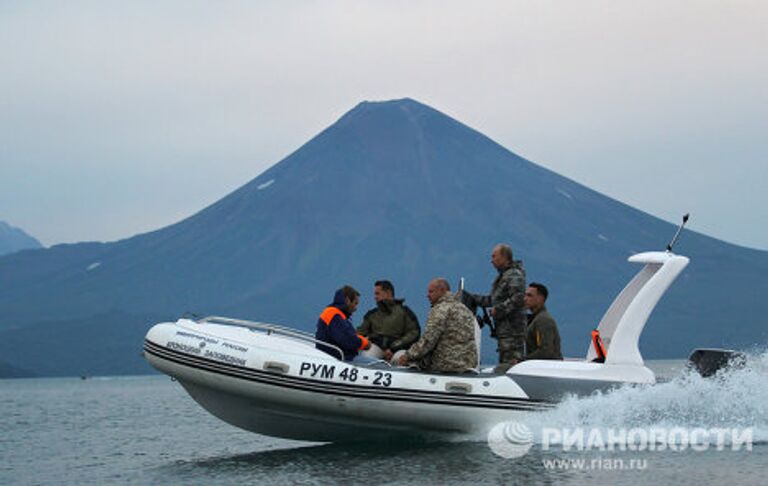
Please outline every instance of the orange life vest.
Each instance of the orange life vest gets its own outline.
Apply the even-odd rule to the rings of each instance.
[[[320,318],[326,325],[330,325],[331,320],[337,315],[340,315],[342,319],[346,320],[347,318],[345,314],[339,309],[335,307],[329,306],[321,313]]]
[[[337,308],[332,306],[328,306],[320,315],[320,320],[324,322],[326,326],[330,325],[333,318],[338,315],[346,321],[347,317],[343,312]],[[357,334],[357,336],[361,341],[361,346],[357,349],[362,350],[366,349],[369,345],[369,340],[364,336]]]

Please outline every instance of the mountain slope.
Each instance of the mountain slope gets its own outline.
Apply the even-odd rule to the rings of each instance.
[[[0,361],[0,379],[9,378],[30,378],[35,376],[34,374],[25,370],[19,369],[7,363]]]
[[[0,221],[0,256],[26,249],[35,249],[43,247],[40,242],[26,233],[22,230],[11,225],[3,221]]]
[[[349,282],[364,292],[363,308],[374,304],[369,294],[373,280],[388,277],[424,321],[428,309],[424,295],[427,281],[434,276],[466,277],[472,291],[487,290],[495,274],[488,259],[492,244],[505,240],[525,262],[529,280],[541,281],[551,288],[550,308],[560,323],[566,354],[583,354],[591,331],[610,302],[636,270],[625,261],[632,252],[662,248],[674,232],[673,226],[602,195],[517,156],[476,131],[420,103],[407,99],[377,103],[362,103],[288,157],[223,199],[175,225],[122,241],[57,246],[43,252],[26,252],[0,258],[0,329],[10,333],[41,323],[72,322],[114,312],[132,315],[178,315],[186,311],[224,314],[285,323],[309,329],[336,287]],[[762,274],[768,270],[768,252],[744,249],[687,230],[677,250],[692,257],[692,264],[655,313],[644,336],[643,351],[649,356],[681,356],[693,345],[742,345],[764,342],[761,319],[768,307],[761,297],[768,289]],[[735,281],[747,296],[742,315],[735,319],[723,300],[724,286]],[[493,355],[493,344],[485,345],[487,360]]]

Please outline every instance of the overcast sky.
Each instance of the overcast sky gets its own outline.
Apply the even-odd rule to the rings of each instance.
[[[361,101],[411,97],[455,117],[526,158],[635,207],[673,222],[690,210],[691,228],[734,243],[768,250],[768,1],[466,1],[296,2],[92,1],[0,1],[0,219],[22,228],[46,244],[92,240],[111,241],[171,224],[214,202],[273,165]]]

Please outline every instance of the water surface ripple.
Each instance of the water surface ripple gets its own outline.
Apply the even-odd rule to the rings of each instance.
[[[701,426],[756,427],[753,451],[580,451],[544,450],[538,441],[527,455],[517,459],[504,459],[492,453],[483,437],[463,437],[441,442],[404,438],[400,441],[348,445],[316,444],[274,439],[242,431],[215,419],[193,402],[178,384],[163,376],[0,380],[0,484],[330,484],[345,483],[416,484],[580,484],[591,483],[668,484],[736,483],[740,485],[763,484],[763,469],[768,460],[766,441],[768,376],[765,371],[766,355],[756,357],[757,365],[716,382],[684,376],[652,389],[620,390],[614,394],[568,401],[556,409],[524,420],[531,427],[545,423],[555,427],[581,426],[598,427]],[[577,460],[646,460],[647,466],[637,471],[592,467],[585,469],[545,469],[544,460],[565,459]],[[669,372],[679,373],[679,362],[656,365]]]

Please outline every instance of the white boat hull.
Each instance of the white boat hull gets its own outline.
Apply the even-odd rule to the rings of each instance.
[[[150,330],[145,341],[145,356],[154,367],[178,380],[195,400],[210,413],[235,426],[264,435],[314,441],[348,441],[403,434],[460,433],[483,431],[504,420],[512,420],[518,413],[530,413],[551,408],[558,397],[532,398],[516,381],[512,373],[428,374],[381,364],[374,367],[358,366],[335,359],[308,342],[246,328],[196,322],[183,319],[175,323],[158,324]],[[536,363],[549,369],[547,380],[558,375],[550,365],[559,365],[561,395],[571,387],[576,394],[586,385],[586,392],[613,387],[627,381],[608,375],[598,376],[595,372],[605,370],[606,366],[580,362],[552,362],[530,361],[512,368],[525,379],[535,382]],[[569,378],[566,372],[575,367],[583,379],[593,369],[591,380]]]

